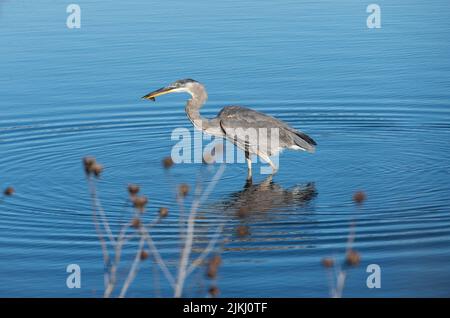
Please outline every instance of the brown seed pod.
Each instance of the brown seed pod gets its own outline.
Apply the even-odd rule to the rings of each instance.
[[[183,197],[187,196],[187,195],[189,192],[189,186],[186,184],[181,184],[179,187],[179,194]]]
[[[159,212],[159,216],[163,218],[166,217],[167,217],[168,213],[168,208],[164,207],[160,207]]]
[[[140,190],[140,187],[138,185],[134,184],[129,184],[128,187],[128,191],[131,196],[134,196],[138,194]]]
[[[141,226],[141,222],[139,218],[134,218],[131,223],[131,225],[132,227],[137,229],[138,228]]]
[[[89,175],[92,173],[93,173],[92,167],[96,164],[96,159],[93,157],[84,157],[83,159],[83,163],[85,171],[86,174]]]
[[[174,162],[171,157],[165,157],[162,161],[163,167],[167,169],[171,168],[173,166]]]
[[[103,171],[103,166],[99,164],[98,165],[97,163],[92,166],[92,171],[96,177],[99,177]]]
[[[324,267],[329,268],[333,267],[334,265],[334,259],[332,258],[323,258],[321,262]]]
[[[11,186],[7,187],[4,191],[4,195],[7,196],[11,196],[15,193],[15,189],[12,187]]]
[[[210,263],[214,264],[218,266],[222,263],[221,256],[219,255],[215,255],[211,258]]]
[[[147,259],[149,255],[148,252],[147,252],[144,250],[143,250],[140,255],[140,259],[142,260],[146,260]]]
[[[220,294],[220,290],[215,286],[211,286],[208,291],[208,293],[209,293],[211,297],[216,297]]]
[[[346,259],[346,264],[350,266],[357,266],[360,262],[361,258],[358,252],[354,251],[355,250],[351,250],[347,252]]]
[[[207,271],[207,276],[212,279],[216,277],[218,272],[218,269],[221,263],[221,258],[219,255],[215,255],[215,256],[211,258],[208,264]]]
[[[353,196],[353,201],[358,204],[362,204],[366,199],[366,194],[362,191],[357,191],[359,192],[355,192]]]
[[[247,226],[241,225],[239,226],[238,226],[236,231],[238,236],[242,237],[246,236],[250,234],[249,227]]]
[[[215,266],[216,267],[209,265],[207,270],[207,274],[208,278],[211,278],[212,279],[216,277],[217,276],[218,268],[219,267]]]
[[[148,202],[148,198],[145,196],[134,196],[132,202],[133,200],[134,207],[142,212],[143,212]]]

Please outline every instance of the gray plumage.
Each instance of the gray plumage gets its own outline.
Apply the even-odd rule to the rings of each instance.
[[[196,128],[200,129],[209,134],[225,138],[229,140],[245,152],[248,164],[249,172],[249,176],[251,176],[251,155],[254,154],[260,157],[271,165],[274,172],[278,169],[274,166],[269,157],[277,154],[284,149],[304,150],[311,153],[315,151],[316,142],[310,137],[304,133],[293,128],[286,123],[269,115],[241,106],[227,106],[222,109],[216,117],[211,119],[205,118],[200,115],[200,109],[205,103],[208,97],[205,89],[203,85],[196,81],[191,79],[184,79],[175,82],[166,87],[157,90],[144,96],[143,98],[155,100],[154,97],[173,92],[185,92],[190,94],[192,98],[187,102],[185,110],[188,117]],[[271,142],[273,137],[277,137],[277,143]]]
[[[286,148],[298,147],[303,150],[314,153],[316,144],[314,140],[302,132],[296,130],[284,122],[273,117],[246,107],[238,106],[227,106],[222,109],[217,116],[220,120],[221,126],[225,133],[225,135],[230,128],[236,129],[241,127],[243,128],[247,128],[251,127],[259,130],[260,128],[267,129],[267,138],[269,141],[272,132],[271,128],[278,129],[279,137],[279,146],[281,149]],[[270,142],[268,142],[268,157],[277,154],[280,150],[271,148]],[[245,145],[245,136],[238,135],[239,141],[244,151]],[[250,147],[255,145],[256,141],[250,139]],[[250,151],[250,153],[257,153],[254,151]],[[264,139],[264,135],[259,137]],[[230,136],[232,135],[230,131]]]

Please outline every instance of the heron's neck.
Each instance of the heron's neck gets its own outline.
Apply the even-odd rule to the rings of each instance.
[[[203,86],[199,85],[192,91],[188,91],[192,97],[186,104],[186,112],[188,117],[195,127],[201,130],[208,130],[211,126],[211,120],[200,115],[200,108],[205,104],[208,97],[206,91]]]

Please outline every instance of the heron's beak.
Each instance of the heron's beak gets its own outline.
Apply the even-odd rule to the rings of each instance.
[[[154,101],[155,101],[155,97],[162,95],[167,94],[174,90],[176,88],[168,86],[170,87],[164,87],[154,91],[142,97],[142,98],[147,99]]]

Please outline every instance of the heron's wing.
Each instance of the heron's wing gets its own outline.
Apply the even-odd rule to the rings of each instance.
[[[247,150],[251,153],[255,153],[259,149],[267,147],[266,153],[270,156],[277,153],[281,149],[285,148],[300,149],[307,151],[313,152],[316,144],[310,137],[303,133],[294,129],[284,122],[266,114],[241,106],[229,106],[222,109],[218,116],[222,128],[227,138],[243,150]],[[273,145],[274,143],[271,139],[272,134],[276,138],[274,134],[278,134],[278,145]]]

